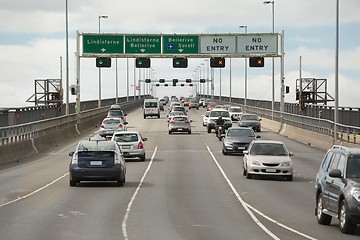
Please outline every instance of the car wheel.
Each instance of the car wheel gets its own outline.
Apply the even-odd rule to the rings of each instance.
[[[160,118],[160,114],[158,114],[158,118]]]
[[[247,174],[247,173],[244,167],[243,170],[243,176],[246,176]]]
[[[251,174],[247,172],[246,173],[246,178],[248,179],[252,179],[252,174]]]
[[[227,153],[223,148],[222,153],[223,155],[227,155]]]
[[[169,133],[170,136],[172,132],[171,131],[167,132]]]
[[[188,134],[191,134],[191,131],[188,131]]]
[[[345,200],[346,199],[343,199],[340,204],[339,215],[339,226],[342,233],[351,234],[355,232],[356,228],[356,224],[353,223],[349,217],[347,213],[347,206]]]
[[[78,182],[73,180],[69,180],[71,181],[69,182],[71,187],[73,187],[77,186],[77,184]]]
[[[288,175],[290,176],[286,176],[286,181],[292,181],[293,179],[293,175]]]
[[[322,203],[323,199],[323,195],[321,192],[317,198],[316,205],[317,203],[316,211],[316,215],[318,223],[322,225],[329,225],[331,223],[332,217],[323,213],[323,205]]]
[[[142,116],[145,118],[143,119],[146,119],[146,115]]]
[[[211,128],[207,127],[207,132],[210,133],[211,133]]]
[[[140,160],[143,161],[147,160],[146,159],[146,158],[145,154],[144,154],[140,156]]]

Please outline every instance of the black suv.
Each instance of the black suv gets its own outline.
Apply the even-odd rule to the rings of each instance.
[[[332,217],[339,219],[339,227],[341,232],[350,234],[355,232],[357,226],[360,222],[360,148],[349,148],[341,146],[334,146],[328,150],[322,162],[319,170],[316,176],[316,204],[315,213],[318,223],[324,225],[328,225],[331,223]]]

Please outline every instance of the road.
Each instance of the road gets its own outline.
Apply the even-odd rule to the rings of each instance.
[[[359,226],[355,235],[343,235],[338,228],[338,223],[335,219],[329,227],[317,224],[314,213],[315,199],[314,179],[323,156],[324,152],[265,130],[260,133],[262,139],[277,139],[285,142],[290,151],[294,153],[295,174],[292,183],[276,178],[261,178],[247,179],[242,174],[242,156],[223,156],[221,152],[221,142],[216,138],[214,133],[208,134],[202,124],[203,109],[191,109],[188,114],[192,120],[192,134],[167,134],[166,112],[163,112],[160,119],[154,118],[143,119],[141,108],[128,114],[129,129],[137,129],[147,138],[146,147],[147,160],[143,162],[136,160],[127,160],[127,174],[125,187],[117,187],[111,182],[94,182],[82,183],[77,187],[70,187],[68,178],[69,152],[73,151],[79,139],[70,139],[67,143],[29,160],[0,167],[0,239],[9,240],[52,240],[75,239],[79,240],[156,239],[178,240],[187,239],[253,239],[293,239],[358,239],[360,235]]]

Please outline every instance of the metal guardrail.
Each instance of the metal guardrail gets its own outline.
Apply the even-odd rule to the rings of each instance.
[[[17,125],[2,127],[0,127],[0,146],[13,143],[18,143],[22,141],[32,139],[45,134],[51,129],[53,131],[64,129],[70,125],[74,125],[80,122],[84,119],[89,118],[93,116],[98,116],[99,114],[103,114],[109,110],[109,106],[104,106],[104,107],[81,111],[79,116],[75,113],[64,116],[56,117]],[[123,107],[133,104],[137,102],[142,101],[142,99],[123,103],[119,104]]]
[[[360,136],[360,127],[341,124],[337,123],[337,131],[336,136],[334,133],[334,122],[330,120],[326,119],[312,117],[294,114],[285,112],[281,113],[281,112],[275,109],[273,113],[270,109],[247,105],[246,107],[242,104],[232,102],[231,104],[227,101],[220,101],[225,104],[237,105],[243,108],[247,113],[253,113],[265,118],[282,123],[283,124],[287,124],[299,128],[322,134],[332,137],[335,142],[335,138],[339,140],[355,144],[360,144],[360,142],[357,140]]]

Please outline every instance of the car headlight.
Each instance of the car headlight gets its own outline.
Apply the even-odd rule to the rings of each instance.
[[[234,143],[230,141],[229,141],[225,141],[224,144],[226,146],[230,146]]]
[[[252,160],[251,163],[251,165],[261,166],[261,162],[257,160]]]
[[[352,189],[350,192],[351,196],[354,198],[359,202],[360,202],[360,190],[358,189]]]
[[[283,162],[279,165],[283,167],[288,167],[293,165],[291,161],[286,161],[288,162]]]

